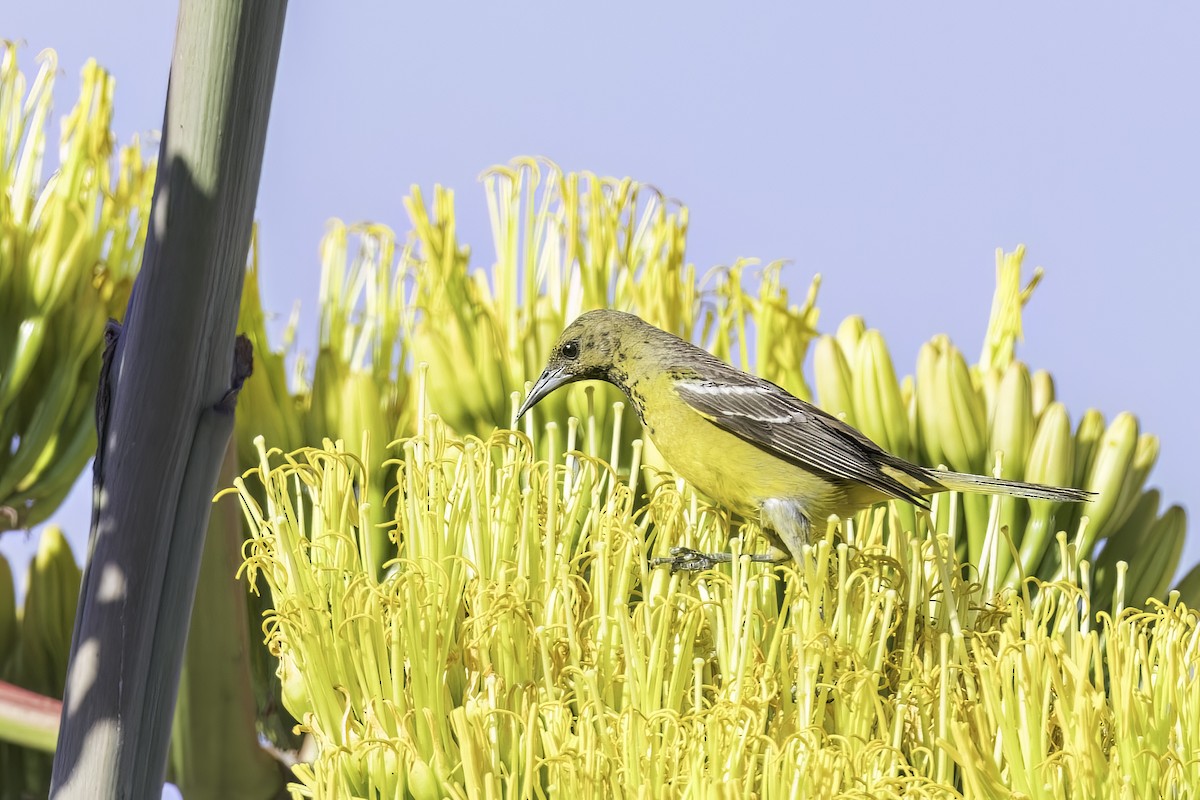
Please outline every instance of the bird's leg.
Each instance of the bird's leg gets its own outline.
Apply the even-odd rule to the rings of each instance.
[[[674,547],[670,549],[671,556],[651,559],[651,568],[670,564],[672,572],[683,570],[688,571],[701,571],[709,569],[719,563],[731,563],[735,556],[729,552],[706,553],[684,547]],[[765,553],[741,554],[752,562],[777,564],[791,560],[791,555],[784,549],[773,546]]]
[[[760,516],[760,525],[763,535],[767,538],[769,546],[765,553],[744,554],[751,562],[779,564],[793,560],[801,562],[804,547],[810,543],[812,525],[802,508],[796,502],[785,500],[769,500],[762,505]],[[699,571],[709,569],[716,564],[732,562],[734,555],[728,552],[704,553],[690,548],[677,547],[670,549],[671,557],[652,559],[651,568],[669,564],[673,572],[680,570]]]
[[[651,559],[650,564],[651,568],[655,568],[665,565],[670,565],[672,573],[679,571],[702,571],[710,568],[718,563],[727,563],[732,561],[732,553],[704,553],[687,547],[674,547],[670,549],[671,556]]]
[[[690,571],[701,571],[712,568],[716,564],[733,562],[735,556],[729,552],[706,553],[685,547],[674,547],[670,549],[671,556],[652,559],[651,568],[670,564],[672,572],[683,570]],[[752,562],[757,563],[779,564],[789,562],[793,557],[785,541],[770,527],[762,524],[761,529],[768,542],[768,549],[763,553],[746,553],[740,554]]]
[[[812,524],[802,508],[795,501],[783,500],[768,500],[762,504],[760,515],[762,528],[771,541],[773,548],[782,549],[799,564],[802,560],[803,548],[811,543]]]

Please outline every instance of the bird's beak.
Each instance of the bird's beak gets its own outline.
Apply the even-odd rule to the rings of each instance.
[[[551,369],[547,368],[534,384],[514,419],[518,420],[534,406],[552,392],[576,379],[574,375],[562,369]]]

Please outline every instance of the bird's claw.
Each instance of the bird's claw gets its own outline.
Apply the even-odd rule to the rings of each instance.
[[[671,556],[652,559],[650,567],[654,568],[665,565],[670,565],[672,574],[678,571],[703,571],[712,568],[719,560],[712,554],[707,554],[687,547],[674,547],[670,549]]]

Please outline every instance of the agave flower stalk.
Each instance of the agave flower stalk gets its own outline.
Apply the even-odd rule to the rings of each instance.
[[[1170,792],[1200,778],[1183,754],[1200,744],[1197,615],[1178,602],[1126,609],[1121,585],[1114,615],[1092,616],[1090,571],[1063,534],[1057,537],[1063,577],[1032,591],[990,593],[964,573],[953,546],[960,520],[948,519],[949,533],[921,539],[898,533],[885,507],[857,521],[853,543],[830,536],[814,544],[806,561],[779,571],[743,560],[697,577],[648,568],[649,559],[676,544],[717,547],[732,533],[735,551],[757,535],[753,524],[731,531],[728,520],[673,479],[656,482],[643,506],[633,501],[644,488],[635,476],[619,481],[609,465],[576,449],[578,431],[598,424],[592,419],[563,431],[553,422],[539,432],[556,458],[536,459],[544,448],[522,433],[500,430],[485,439],[457,436],[434,414],[395,448],[394,556],[380,579],[365,545],[372,513],[356,490],[374,469],[334,442],[285,455],[259,441],[260,465],[235,483],[251,530],[244,572],[272,598],[264,633],[279,660],[285,702],[318,744],[316,760],[296,768],[295,796],[635,796],[651,787],[673,795],[712,791],[771,796],[960,796],[989,796],[1015,786],[1050,787],[1042,796],[1069,797],[1077,787],[1132,780],[1131,791]],[[1145,687],[1153,702],[1131,703],[1123,693],[1128,685]],[[998,536],[999,504],[991,506],[989,537]]]

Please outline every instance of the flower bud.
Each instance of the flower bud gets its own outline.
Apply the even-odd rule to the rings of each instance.
[[[935,390],[937,375],[938,352],[934,342],[924,343],[918,352],[914,393],[916,439],[922,458],[927,465],[935,467],[946,462],[938,435],[937,394]]]
[[[858,427],[853,407],[852,384],[852,374],[848,361],[836,338],[829,335],[822,335],[817,341],[814,350],[814,371],[818,405],[824,410],[853,426]]]
[[[845,318],[839,326],[836,332],[836,338],[844,353],[851,362],[855,360],[860,340],[867,329],[864,320],[860,315],[852,315]]]
[[[1143,493],[1134,504],[1128,519],[1110,534],[1102,550],[1093,562],[1093,596],[1103,608],[1110,601],[1116,582],[1116,563],[1123,561],[1127,564],[1132,564],[1144,547],[1149,530],[1157,520],[1161,496],[1159,490],[1151,490]]]
[[[1040,419],[1046,408],[1055,401],[1055,386],[1053,378],[1049,372],[1039,369],[1032,374],[1032,403],[1035,419]]]
[[[1072,441],[1069,415],[1062,403],[1054,402],[1047,407],[1041,418],[1031,444],[1025,467],[1025,481],[1061,486],[1069,483],[1073,472],[1074,449]],[[1064,504],[1046,500],[1029,500],[1030,518],[1019,546],[1020,565],[1024,575],[1036,575],[1056,531],[1065,529],[1069,514],[1063,512]]]
[[[909,458],[911,449],[906,409],[902,399],[899,386],[888,350],[881,334],[872,328],[862,336],[855,362],[853,399],[855,416],[863,433],[886,450],[901,457]]]
[[[1130,468],[1126,476],[1109,528],[1114,531],[1125,522],[1141,494],[1149,473],[1157,460],[1159,449],[1159,438],[1152,434],[1141,434],[1138,439]]]
[[[1186,514],[1182,507],[1176,505],[1169,508],[1151,527],[1144,538],[1143,547],[1131,562],[1127,582],[1126,598],[1132,604],[1144,606],[1149,598],[1165,599],[1166,592],[1181,557],[1186,534]]]
[[[1003,453],[1002,466],[1002,477],[1017,480],[1022,478],[1035,429],[1031,381],[1026,367],[1020,362],[1013,361],[1005,371],[997,392],[988,454]]]
[[[950,469],[965,472],[983,472],[987,437],[985,409],[983,399],[972,382],[969,370],[961,352],[944,337],[937,364],[935,389],[937,422],[939,441]]]
[[[1107,428],[1096,447],[1093,463],[1084,486],[1089,491],[1097,492],[1097,496],[1082,505],[1081,515],[1089,518],[1086,535],[1079,549],[1081,558],[1091,558],[1092,544],[1108,535],[1112,528],[1113,516],[1116,509],[1136,451],[1139,437],[1137,419],[1126,411],[1117,416]]]
[[[1174,588],[1180,595],[1181,602],[1190,609],[1195,610],[1200,609],[1200,563],[1198,563],[1184,576]]]
[[[1085,411],[1077,426],[1074,439],[1075,444],[1074,472],[1070,482],[1071,486],[1081,486],[1085,485],[1092,466],[1099,440],[1103,436],[1105,428],[1105,421],[1103,415],[1096,409],[1092,408]]]

